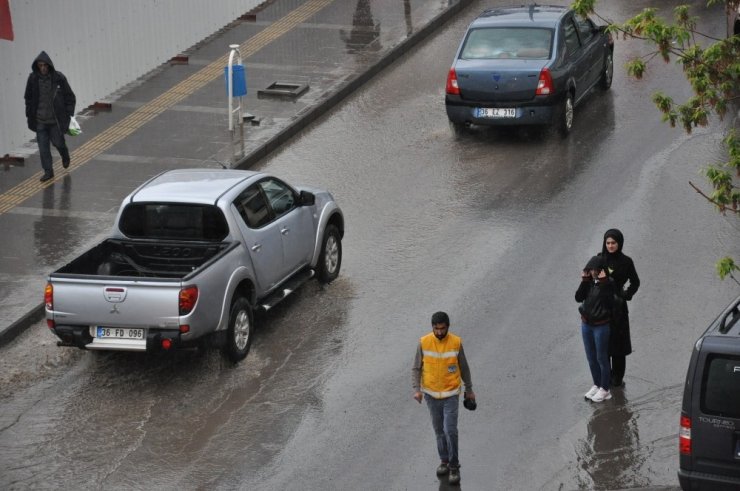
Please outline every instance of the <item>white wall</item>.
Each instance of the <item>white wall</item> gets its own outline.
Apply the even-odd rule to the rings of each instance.
[[[66,75],[77,98],[77,112],[112,93],[202,40],[260,4],[265,0],[9,0],[14,36],[14,41],[0,39],[0,156],[10,154],[35,136],[26,127],[23,94],[32,62],[43,49],[49,54],[56,68]]]

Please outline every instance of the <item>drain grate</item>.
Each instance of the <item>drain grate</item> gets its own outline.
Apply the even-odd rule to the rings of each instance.
[[[274,82],[265,89],[258,90],[258,97],[268,96],[269,97],[278,97],[297,98],[309,89],[309,84],[304,84],[288,82]]]

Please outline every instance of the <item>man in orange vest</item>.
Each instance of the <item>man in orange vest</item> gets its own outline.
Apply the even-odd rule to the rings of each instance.
[[[448,332],[450,323],[448,315],[444,312],[436,312],[431,316],[432,332],[420,338],[412,369],[413,398],[420,403],[424,397],[427,404],[436,436],[438,452],[441,462],[436,471],[439,477],[449,473],[448,482],[457,485],[460,481],[458,450],[458,434],[457,427],[459,400],[462,384],[465,386],[464,397],[474,402],[476,397],[472,390],[472,383],[470,371],[463,349],[461,338]]]

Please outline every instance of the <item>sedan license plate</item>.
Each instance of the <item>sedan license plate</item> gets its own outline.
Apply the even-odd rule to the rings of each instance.
[[[96,330],[96,337],[110,339],[110,338],[119,339],[144,339],[144,329],[138,328],[111,328],[98,326]]]
[[[476,117],[483,118],[516,118],[516,108],[475,108]]]

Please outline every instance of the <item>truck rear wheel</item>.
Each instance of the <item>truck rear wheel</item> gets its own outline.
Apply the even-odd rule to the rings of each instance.
[[[318,280],[322,283],[329,283],[334,280],[338,276],[341,265],[342,254],[341,239],[338,229],[335,225],[329,223],[326,227],[323,239],[321,252],[318,263]]]
[[[239,297],[234,300],[230,311],[229,322],[227,333],[227,338],[224,347],[224,351],[226,355],[232,362],[237,363],[245,358],[251,345],[253,329],[253,312],[248,300],[243,297]]]

